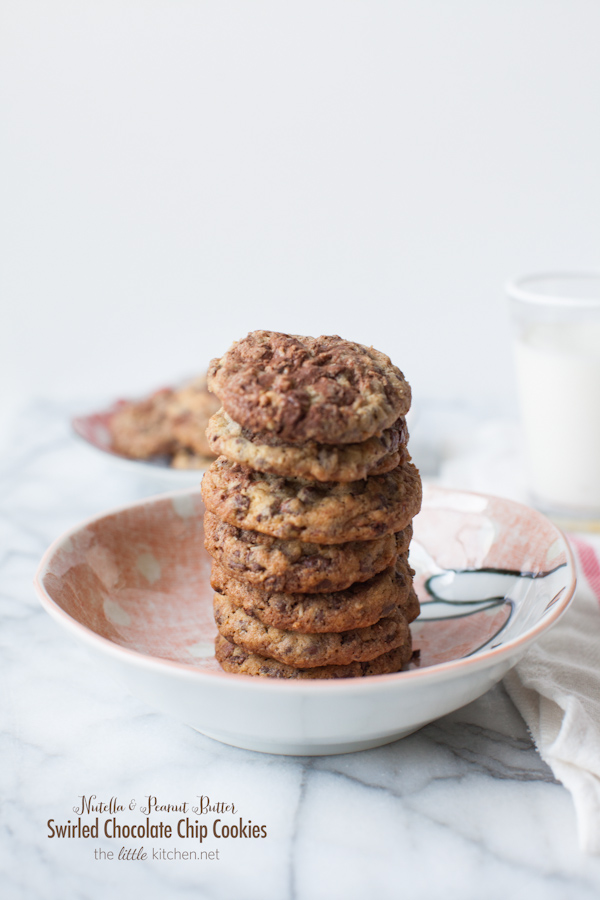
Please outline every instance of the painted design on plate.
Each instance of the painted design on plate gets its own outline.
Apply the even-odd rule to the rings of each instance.
[[[426,485],[422,512],[415,521],[415,534],[411,547],[411,564],[416,571],[415,583],[421,604],[421,615],[412,627],[414,646],[421,652],[413,665],[424,667],[461,658],[501,646],[534,625],[548,613],[565,589],[567,558],[562,538],[556,528],[536,511],[503,499],[449,491]]]
[[[411,667],[424,667],[473,655],[486,648],[490,649],[502,646],[507,628],[513,616],[519,614],[524,601],[531,593],[531,582],[536,579],[536,591],[540,586],[540,579],[548,579],[548,588],[561,577],[565,563],[552,571],[541,573],[526,573],[489,568],[468,570],[448,570],[431,575],[424,582],[425,597],[420,591],[421,613],[418,620],[412,627],[415,648],[419,651]],[[546,605],[543,612],[551,608],[565,590],[563,586]]]

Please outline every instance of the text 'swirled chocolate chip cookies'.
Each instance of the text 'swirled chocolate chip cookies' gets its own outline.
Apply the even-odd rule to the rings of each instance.
[[[221,454],[205,473],[201,490],[206,506],[206,547],[214,561],[211,583],[215,590],[216,656],[225,671],[257,676],[287,678],[343,678],[398,672],[412,657],[409,623],[420,613],[407,555],[412,532],[411,522],[421,506],[421,481],[407,451],[408,434],[404,417],[410,406],[410,388],[401,371],[381,352],[334,336],[311,338],[257,330],[235,344],[209,367],[208,386],[224,405],[210,420],[206,436],[212,451]]]

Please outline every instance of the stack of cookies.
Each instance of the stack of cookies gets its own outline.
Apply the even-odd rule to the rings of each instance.
[[[405,447],[408,437],[404,418],[410,406],[410,388],[401,373],[382,352],[334,336],[313,338],[258,331],[235,344],[210,366],[208,386],[223,406],[210,420],[207,435],[211,450],[219,456],[206,472],[201,487],[207,510],[205,521],[206,547],[213,558],[211,583],[215,591],[214,609],[217,626],[216,656],[225,671],[259,676],[293,678],[329,678],[363,676],[400,671],[412,653],[409,623],[420,613],[408,559],[412,517],[421,509],[421,481]]]

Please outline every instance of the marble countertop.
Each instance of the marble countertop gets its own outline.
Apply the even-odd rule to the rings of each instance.
[[[67,409],[47,402],[32,402],[20,412],[7,435],[0,465],[1,514],[0,665],[2,673],[0,882],[5,900],[42,900],[139,896],[220,900],[316,900],[409,897],[413,900],[522,897],[531,900],[590,900],[600,894],[600,859],[583,855],[578,848],[573,800],[541,760],[520,717],[501,684],[475,702],[396,743],[374,750],[334,757],[307,758],[264,755],[222,745],[145,706],[102,675],[83,647],[71,640],[41,608],[31,585],[42,552],[61,532],[85,518],[156,492],[156,481],[133,475],[85,446],[70,434]],[[196,856],[168,858],[185,846],[156,837],[143,842],[145,858],[127,858],[128,841],[49,837],[49,823],[76,823],[82,802],[105,806],[82,821],[106,823],[119,805],[139,812],[162,805],[161,821],[173,826],[202,801],[218,810],[232,804],[241,818],[265,827],[266,838],[207,837],[203,842],[184,842]],[[496,426],[494,447],[503,432]]]

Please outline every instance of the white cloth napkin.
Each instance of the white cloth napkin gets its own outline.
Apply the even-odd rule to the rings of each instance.
[[[569,537],[576,557],[578,582],[574,599],[562,619],[531,647],[517,666],[505,676],[504,683],[513,701],[523,716],[540,754],[556,776],[572,794],[576,811],[581,849],[589,853],[600,854],[600,536],[573,536]],[[483,424],[475,421],[470,429],[462,428],[460,444],[450,442],[440,469],[439,482],[447,486],[504,496],[527,503],[526,477],[523,459],[521,430],[515,421],[490,420]]]
[[[581,849],[589,853],[600,854],[600,565],[595,549],[586,541],[573,537],[571,541],[577,559],[578,583],[574,599],[562,619],[531,647],[517,666],[505,677],[504,682],[509,694],[525,720],[541,756],[556,776],[572,794],[576,811]]]

